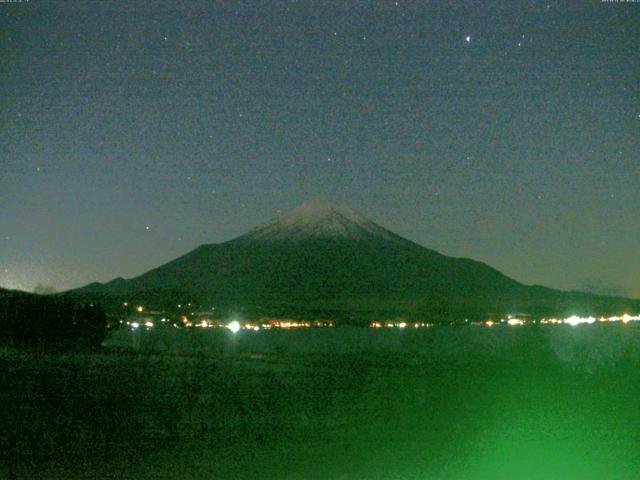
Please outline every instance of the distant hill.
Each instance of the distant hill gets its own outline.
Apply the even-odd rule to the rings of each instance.
[[[80,346],[97,346],[105,338],[107,325],[104,311],[97,305],[77,301],[67,296],[41,295],[14,290],[0,289],[0,343],[19,346],[61,347]]]
[[[493,318],[510,314],[527,315],[536,317],[562,315],[605,315],[640,311],[640,300],[562,291],[519,283],[486,264],[469,259],[449,257],[405,239],[346,208],[329,204],[308,203],[302,205],[291,212],[230,241],[204,245],[168,263],[129,280],[119,278],[104,284],[94,283],[69,293],[113,304],[125,301],[169,307],[181,302],[195,302],[208,308],[215,306],[221,309],[242,309],[250,315],[272,315],[300,318],[329,318],[355,322],[397,317],[435,321]]]
[[[20,296],[31,296],[36,295],[31,293],[19,290],[13,290],[0,287],[0,298],[6,298]]]

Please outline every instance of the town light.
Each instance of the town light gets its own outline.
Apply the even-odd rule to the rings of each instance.
[[[226,325],[226,326],[229,330],[235,334],[241,329],[241,326],[239,322],[237,321],[233,321]]]

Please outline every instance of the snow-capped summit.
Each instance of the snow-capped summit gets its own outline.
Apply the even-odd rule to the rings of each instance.
[[[399,237],[351,209],[347,207],[326,202],[316,201],[304,203],[287,213],[278,217],[266,224],[257,227],[244,236],[243,239],[272,241],[281,240],[296,240],[312,238],[334,238],[365,239],[373,236],[387,240],[397,240]]]

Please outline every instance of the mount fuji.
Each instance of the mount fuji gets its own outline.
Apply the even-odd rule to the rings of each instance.
[[[442,321],[491,318],[510,314],[529,315],[534,317],[577,314],[590,315],[617,314],[640,309],[640,300],[601,296],[525,285],[478,261],[446,256],[401,237],[348,208],[327,203],[314,202],[301,205],[292,211],[227,242],[202,245],[183,256],[132,279],[119,278],[105,284],[95,283],[67,293],[113,305],[120,305],[124,301],[170,309],[180,303],[188,302],[222,311],[242,311],[249,316],[285,316],[291,318],[317,319],[324,318],[353,323],[401,316],[411,320]]]

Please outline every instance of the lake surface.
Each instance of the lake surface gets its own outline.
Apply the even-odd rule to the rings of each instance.
[[[113,332],[106,344],[130,347],[92,352],[43,352],[0,348],[0,478],[77,479],[127,479],[368,480],[636,480],[640,475],[640,325],[631,323],[536,327],[436,327],[420,330],[338,328],[231,332],[224,329],[149,330]]]
[[[583,364],[590,367],[614,364],[622,357],[640,359],[640,325],[636,323],[601,323],[588,325],[506,326],[436,326],[428,328],[385,328],[379,329],[351,327],[252,330],[244,330],[234,333],[224,328],[212,329],[191,328],[178,330],[172,328],[124,329],[113,332],[105,342],[106,346],[131,348],[147,351],[178,353],[197,353],[320,354],[397,353],[421,355],[437,358],[462,357],[476,355],[487,357],[504,357],[510,354],[518,355],[523,344],[533,341],[537,350],[546,350],[562,362]]]

